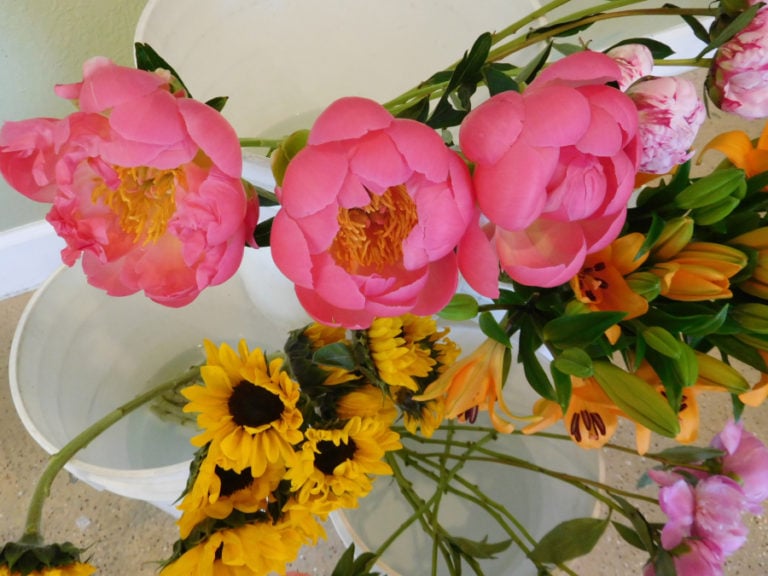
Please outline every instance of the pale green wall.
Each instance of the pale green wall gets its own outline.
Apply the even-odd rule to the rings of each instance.
[[[121,64],[131,64],[134,27],[146,0],[0,0],[0,122],[40,116],[63,116],[72,111],[71,104],[53,95],[53,84],[80,81],[82,62],[92,56],[99,55],[106,56]],[[0,231],[41,219],[47,211],[47,205],[41,205],[27,199],[14,191],[0,178]]]

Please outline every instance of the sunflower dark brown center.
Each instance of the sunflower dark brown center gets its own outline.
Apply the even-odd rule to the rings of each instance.
[[[240,490],[244,489],[252,485],[254,480],[250,468],[246,468],[240,473],[215,466],[215,473],[221,481],[220,496],[224,497],[229,496]]]
[[[315,457],[315,467],[327,475],[332,475],[334,470],[339,464],[352,459],[355,453],[356,447],[354,440],[350,439],[348,443],[342,442],[337,446],[331,441],[324,440],[317,443],[317,448],[319,452]]]
[[[268,424],[280,418],[285,407],[279,396],[262,387],[247,381],[241,381],[234,389],[228,401],[228,408],[234,422],[239,426],[257,427]]]

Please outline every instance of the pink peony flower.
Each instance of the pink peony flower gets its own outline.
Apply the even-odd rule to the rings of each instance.
[[[379,104],[363,98],[351,97],[334,101],[318,118],[310,133],[307,146],[290,161],[281,187],[277,191],[281,206],[271,231],[271,249],[277,267],[294,283],[298,299],[309,314],[322,323],[357,328],[369,326],[375,316],[395,316],[410,312],[420,315],[434,314],[448,303],[458,284],[458,271],[455,250],[472,217],[474,208],[468,168],[455,152],[449,150],[435,131],[416,121],[395,118]]]
[[[719,48],[714,58],[708,80],[709,94],[716,106],[727,112],[747,118],[762,118],[768,116],[768,10],[761,9],[750,23],[727,42]]]
[[[621,72],[621,76],[618,82],[619,87],[622,91],[626,91],[632,84],[642,78],[651,74],[654,64],[653,56],[649,48],[642,44],[625,44],[614,47],[605,53],[614,60],[619,65]]]
[[[717,435],[711,443],[712,447],[725,451],[727,455],[723,457],[723,472],[732,477],[739,483],[747,499],[749,511],[754,514],[761,514],[763,510],[763,503],[768,497],[768,448],[754,435],[744,430],[742,423],[735,423],[731,420],[726,425],[722,432]]]
[[[621,69],[611,58],[601,53],[585,51],[568,56],[544,69],[523,93],[505,92],[496,95],[470,112],[460,128],[461,149],[475,165],[473,179],[480,209],[491,223],[482,231],[474,225],[460,246],[461,270],[474,289],[487,296],[495,297],[498,263],[516,281],[529,285],[551,287],[564,283],[580,270],[586,255],[604,248],[618,235],[625,220],[627,202],[633,190],[639,157],[636,109],[629,97],[606,83],[621,79]]]
[[[47,219],[67,244],[61,258],[71,267],[80,255],[89,282],[113,295],[127,295],[143,290],[149,298],[167,306],[182,306],[193,300],[205,287],[223,282],[236,272],[258,216],[258,205],[248,201],[240,179],[241,153],[236,133],[217,111],[199,102],[170,94],[168,76],[116,65],[103,57],[85,62],[83,82],[57,86],[57,95],[74,101],[80,110],[61,120],[42,118],[6,123],[0,132],[0,172],[19,192],[35,200],[53,203]]]
[[[639,135],[642,146],[640,171],[645,173],[662,174],[669,172],[673,167],[686,161],[692,156],[691,146],[706,116],[704,104],[698,96],[696,87],[686,79],[674,77],[661,77],[638,82],[627,91],[637,107],[639,115]]]

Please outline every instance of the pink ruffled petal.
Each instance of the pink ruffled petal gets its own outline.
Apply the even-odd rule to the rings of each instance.
[[[319,297],[333,306],[349,309],[362,309],[366,307],[366,298],[361,292],[357,282],[348,272],[336,264],[328,254],[321,254],[313,257],[313,286]]]
[[[187,133],[179,111],[177,100],[168,92],[156,91],[149,94],[123,102],[115,107],[109,117],[111,126],[122,138],[140,143],[163,146],[172,145],[187,137]]]
[[[420,290],[418,300],[412,310],[413,314],[425,316],[437,313],[447,305],[456,291],[458,283],[458,264],[456,254],[452,252],[445,257],[430,264],[428,269],[426,285]]]
[[[507,152],[497,163],[490,165],[477,165],[474,174],[474,181],[479,204],[482,211],[491,221],[508,230],[518,230],[527,227],[540,215],[547,198],[546,186],[557,164],[558,150],[554,148],[535,148],[519,141],[509,148]]]
[[[365,187],[356,174],[348,172],[344,181],[339,191],[337,199],[339,206],[347,209],[367,206],[371,201],[371,197],[369,192]]]
[[[209,106],[194,100],[187,98],[183,99],[176,99],[178,107],[187,129],[189,136],[205,153],[219,169],[229,176],[239,179],[242,175],[242,154],[237,134],[234,129],[219,112]]]
[[[579,141],[588,129],[591,119],[591,110],[588,100],[577,90],[568,86],[556,84],[542,86],[540,89],[526,91],[523,98],[525,109],[525,137],[527,142],[534,146],[549,146],[560,147],[572,145]]]
[[[312,287],[313,283],[312,270],[312,262],[309,250],[301,229],[294,220],[290,219],[281,209],[274,219],[271,232],[270,244],[273,260],[279,269],[296,284],[300,286]]]
[[[526,285],[545,287],[554,287],[570,280],[582,266],[586,253],[586,247],[577,224],[540,219],[525,230],[513,231],[497,229],[496,236],[496,246],[502,268],[515,280]]]
[[[612,87],[603,85],[580,86],[579,91],[588,98],[592,107],[597,107],[608,113],[621,128],[623,135],[622,145],[626,146],[637,132],[639,121],[638,109],[630,97]]]
[[[382,190],[392,186],[403,184],[411,177],[413,170],[406,162],[403,156],[387,133],[380,132],[361,138],[350,160],[350,170],[356,174],[364,184],[372,188],[368,183],[375,183],[376,187]]]
[[[495,249],[495,243],[491,242],[488,236],[476,220],[468,227],[458,247],[458,266],[462,275],[473,289],[482,295],[491,298],[497,298],[499,294],[498,278],[499,274],[499,265],[498,256]],[[492,224],[489,230],[493,230]]]
[[[616,213],[598,218],[593,218],[588,220],[584,220],[578,223],[581,228],[588,253],[594,253],[608,246],[612,241],[616,239],[621,232],[626,218],[626,208]]]
[[[334,205],[329,205],[328,207],[317,212],[309,217],[295,220],[297,224],[301,229],[308,247],[310,254],[316,254],[328,250],[332,243],[339,229],[338,218],[338,208]]]
[[[402,155],[406,159],[409,166],[412,170],[422,174],[430,181],[445,181],[448,171],[448,158],[451,153],[444,147],[442,140],[436,131],[422,123],[410,120],[396,119],[386,132]]]
[[[587,50],[575,53],[553,63],[542,70],[529,87],[534,87],[549,82],[566,82],[574,87],[584,84],[591,84],[613,82],[619,82],[621,78],[621,69],[613,59],[602,53]]]
[[[320,211],[332,204],[336,204],[339,191],[347,178],[348,166],[346,157],[337,151],[321,147],[303,148],[293,159],[286,170],[280,194],[280,201],[283,208],[294,218],[301,218]]]
[[[620,152],[624,145],[624,135],[613,116],[600,107],[591,106],[591,110],[589,127],[576,144],[576,148],[581,152],[585,154],[590,154],[598,156],[610,156]]]
[[[472,110],[462,122],[459,133],[459,139],[462,150],[469,159],[477,163],[489,164],[497,162],[517,140],[522,132],[525,115],[522,95],[512,91],[506,91],[496,95]]]
[[[309,136],[308,143],[312,145],[318,145],[329,142],[358,138],[372,131],[381,130],[389,126],[393,122],[393,117],[383,106],[372,100],[359,97],[346,97],[335,101],[316,119]]]
[[[314,290],[296,286],[295,291],[298,298],[305,311],[317,321],[329,326],[343,326],[352,329],[361,329],[369,327],[375,317],[369,310],[351,310],[335,307],[324,301]]]

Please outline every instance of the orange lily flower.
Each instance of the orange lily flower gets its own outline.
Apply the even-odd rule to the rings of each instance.
[[[503,433],[511,433],[514,429],[514,425],[500,417],[496,410],[496,403],[503,412],[510,417],[514,417],[504,401],[502,393],[503,381],[502,381],[504,358],[506,347],[495,340],[487,339],[470,355],[454,363],[435,381],[427,387],[423,394],[412,397],[417,401],[422,402],[444,396],[444,417],[449,419],[470,420],[477,410],[488,410],[491,421],[495,429]]]
[[[752,407],[756,407],[761,405],[765,401],[768,396],[768,374],[761,372],[758,382],[754,384],[750,390],[739,395],[739,399],[746,405]],[[758,349],[757,351],[766,363],[768,364],[768,352]]]
[[[618,417],[623,414],[608,397],[594,378],[582,378],[571,377],[572,387],[571,400],[564,416],[558,403],[543,398],[535,403],[533,411],[540,419],[521,430],[525,434],[533,434],[550,426],[562,419],[569,434],[575,443],[585,449],[600,448],[610,440],[618,427]]]
[[[755,145],[745,132],[736,130],[723,133],[715,137],[702,149],[698,162],[701,163],[701,156],[708,150],[717,150],[723,153],[734,166],[743,170],[749,178],[768,170],[768,122]]]

